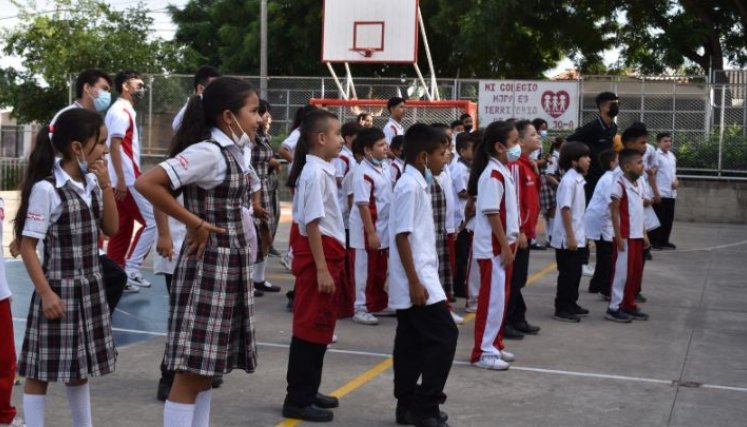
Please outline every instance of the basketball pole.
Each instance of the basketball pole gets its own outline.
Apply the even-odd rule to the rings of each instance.
[[[420,6],[418,4],[418,21],[421,34],[431,75],[431,87],[429,98],[431,100],[440,100],[440,95],[438,90],[435,70],[431,53]],[[426,86],[416,61],[415,65],[415,69],[424,85]],[[430,92],[426,88],[426,95]]]
[[[267,99],[267,92],[268,84],[267,80],[268,74],[268,39],[267,41],[268,33],[267,29],[268,19],[267,6],[268,0],[261,0],[260,11],[260,19],[261,23],[260,34],[260,98]]]
[[[349,98],[342,85],[333,67],[330,62],[326,62],[328,69],[329,70],[338,89],[340,94],[342,95],[345,100],[348,100]]]

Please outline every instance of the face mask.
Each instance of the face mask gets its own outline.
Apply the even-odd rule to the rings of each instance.
[[[250,143],[250,139],[241,126],[233,113],[231,113],[234,120],[236,124],[241,132],[240,136],[236,135],[230,127],[232,140],[236,143],[235,144],[241,148]]]
[[[85,175],[89,173],[89,166],[87,161],[84,156],[83,160],[77,159],[77,162],[80,170],[83,175]],[[81,143],[81,151],[83,151],[83,147]]]
[[[98,96],[94,97],[94,107],[97,112],[102,112],[106,110],[109,106],[111,102],[111,93],[103,90],[99,90]]]
[[[380,167],[383,163],[383,161],[372,157],[370,160],[371,164],[377,167]]]
[[[472,130],[473,126],[471,125],[464,125],[465,132],[469,133]]]
[[[610,106],[609,111],[608,113],[610,117],[616,117],[619,113],[619,105],[615,103]]]
[[[135,89],[132,93],[133,98],[137,100],[142,100],[145,96],[145,89],[141,87],[142,88]]]
[[[432,172],[428,166],[428,158],[426,155],[426,164],[424,172],[424,178],[427,184],[430,185],[430,184],[433,180],[433,176]]]
[[[507,153],[508,161],[510,162],[514,162],[518,160],[520,158],[521,154],[521,148],[518,144],[511,147],[513,148],[508,149],[506,153]]]
[[[547,130],[542,130],[538,133],[540,133],[540,138],[543,140],[547,138],[548,132]]]

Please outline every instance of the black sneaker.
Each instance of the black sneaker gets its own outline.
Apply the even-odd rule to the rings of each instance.
[[[590,313],[589,310],[585,309],[582,307],[576,304],[574,307],[572,312],[577,316],[581,317],[585,317],[586,316]]]
[[[624,309],[623,312],[627,315],[633,320],[645,321],[649,319],[649,315],[643,313],[640,309],[636,308],[637,309]]]
[[[271,246],[268,252],[269,255],[274,257],[278,257],[281,256],[281,253],[273,247]]]
[[[266,281],[262,281],[264,282],[254,282],[254,286],[255,290],[258,290],[264,292],[269,292],[273,293],[278,292],[282,289],[281,288]]]
[[[581,319],[576,315],[570,312],[566,311],[556,311],[553,316],[553,318],[559,321],[561,321],[571,323],[579,323]]]
[[[647,302],[647,298],[643,295],[644,294],[638,293],[635,298],[636,302],[642,303],[646,303]]]
[[[509,339],[520,340],[524,338],[524,334],[513,327],[509,325],[505,325],[504,327],[503,336],[505,339]]]
[[[605,319],[615,322],[622,323],[631,323],[632,318],[620,310],[614,310],[608,309],[605,315]]]
[[[677,249],[676,245],[675,245],[671,243],[666,243],[662,245],[662,248],[666,250],[675,250]]]
[[[292,312],[293,312],[294,296],[294,292],[293,290],[286,292],[287,301],[288,299],[286,306],[287,311]]]
[[[664,249],[664,247],[659,245],[653,245],[652,244],[651,249],[655,250],[660,251]]]
[[[412,417],[408,410],[398,406],[396,409],[396,423],[399,425],[413,425]],[[449,419],[448,414],[443,411],[440,411],[438,419],[444,424]]]
[[[256,289],[253,292],[253,296],[256,297],[260,297],[264,296],[264,292],[260,290]]]
[[[292,406],[286,402],[283,406],[282,411],[282,415],[286,418],[299,419],[311,422],[328,422],[332,421],[334,417],[334,413],[327,409],[320,408],[313,404],[303,408]]]
[[[318,407],[324,409],[330,409],[339,407],[339,400],[337,397],[325,395],[321,393],[317,393],[314,399],[313,404]]]
[[[514,329],[525,334],[536,335],[540,331],[540,327],[529,324],[526,320],[521,320],[523,321],[517,322],[512,325]]]
[[[645,250],[644,253],[644,259],[648,261],[651,261],[653,258],[650,250]]]
[[[212,388],[220,388],[223,383],[224,383],[223,376],[221,375],[217,375],[213,377],[212,384]]]

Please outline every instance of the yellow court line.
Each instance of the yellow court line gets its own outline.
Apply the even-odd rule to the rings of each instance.
[[[390,357],[376,365],[367,371],[359,375],[331,393],[331,395],[336,397],[341,398],[362,386],[385,371],[392,367],[394,360]],[[532,283],[538,280],[542,277],[556,268],[556,263],[549,263],[543,269],[527,278],[527,285]],[[275,425],[275,427],[293,427],[302,423],[302,420],[294,419],[286,419]],[[464,325],[475,319],[475,313],[469,313],[464,316]]]

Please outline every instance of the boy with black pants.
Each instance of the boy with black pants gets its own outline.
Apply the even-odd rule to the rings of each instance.
[[[459,230],[455,243],[455,268],[453,273],[454,291],[455,296],[462,297],[467,297],[466,284],[466,279],[472,240],[472,232],[465,227],[465,209],[469,196],[467,192],[467,186],[470,174],[473,155],[473,145],[474,141],[472,133],[459,133],[456,138],[456,149],[459,155],[458,159],[449,166],[452,178],[453,191],[456,196],[455,222]]]

